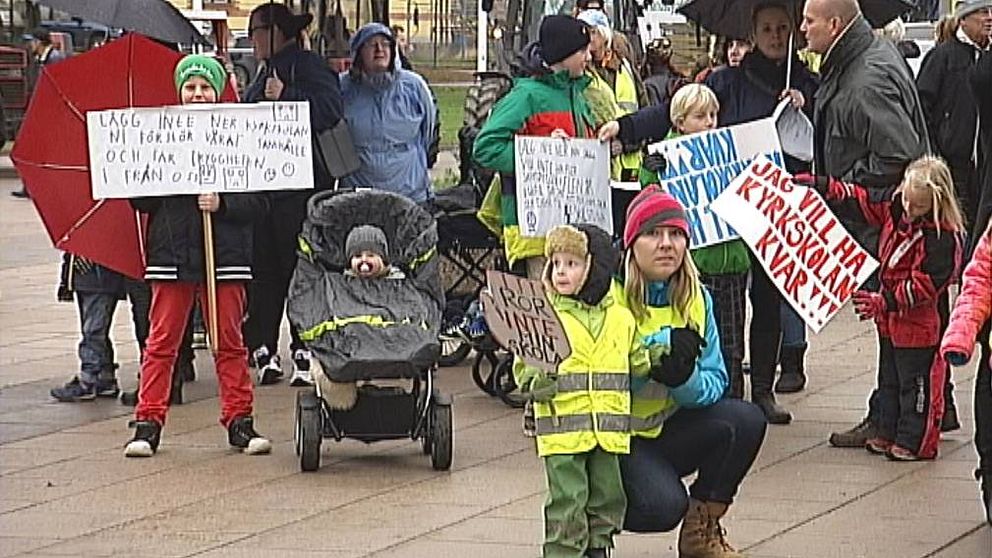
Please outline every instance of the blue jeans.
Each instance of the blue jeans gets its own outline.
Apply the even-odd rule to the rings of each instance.
[[[783,334],[782,343],[782,348],[807,348],[807,333],[805,324],[802,319],[793,309],[788,303],[783,300],[781,304],[780,313]]]
[[[105,378],[113,378],[114,370],[114,349],[109,335],[113,316],[117,303],[116,294],[75,292],[82,338],[78,346],[78,354],[80,361],[80,380],[85,384],[95,384],[103,373]]]
[[[707,502],[731,504],[740,484],[756,458],[766,432],[766,420],[760,408],[751,403],[735,399],[722,399],[712,405],[697,409],[681,409],[665,421],[661,434],[655,439],[633,437],[629,455],[621,455],[620,463],[623,483],[628,502],[624,528],[636,532],[660,532],[673,530],[681,522],[688,508],[688,497]],[[681,478],[694,472],[699,472],[687,494]]]

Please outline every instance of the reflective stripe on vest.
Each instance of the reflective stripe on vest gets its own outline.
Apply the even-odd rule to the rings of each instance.
[[[630,388],[630,373],[595,372],[588,375],[584,374],[567,374],[559,376],[557,380],[557,388],[559,393],[590,390],[595,391],[608,391],[629,392]],[[592,385],[588,385],[590,376]]]
[[[593,414],[583,414],[581,415],[574,415],[542,417],[536,419],[536,427],[538,435],[574,433],[580,433],[593,431]],[[630,430],[631,420],[629,415],[607,414],[596,414],[595,430],[601,432],[614,432],[627,434]]]

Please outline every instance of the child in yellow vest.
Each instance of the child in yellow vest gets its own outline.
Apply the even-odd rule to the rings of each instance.
[[[542,277],[548,297],[563,326],[571,348],[571,355],[559,364],[556,374],[551,375],[517,361],[513,371],[518,384],[534,402],[538,455],[544,459],[549,493],[544,507],[545,527],[544,557],[554,558],[606,557],[613,545],[613,535],[621,530],[627,503],[620,476],[619,455],[630,452],[630,374],[647,375],[650,358],[640,342],[632,314],[613,299],[609,289],[620,260],[608,233],[592,225],[557,226],[546,235],[547,263]]]

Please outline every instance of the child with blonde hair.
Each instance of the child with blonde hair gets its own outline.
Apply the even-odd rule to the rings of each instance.
[[[743,370],[745,311],[745,299],[750,261],[747,247],[742,240],[738,239],[719,244],[691,250],[692,259],[695,263],[702,282],[710,291],[719,332],[720,347],[730,380],[728,395],[735,398],[743,397]],[[714,92],[706,85],[694,83],[685,85],[674,94],[670,106],[670,117],[673,127],[667,139],[709,130],[716,127],[720,105]],[[642,185],[660,182],[656,173],[642,169]]]
[[[900,184],[892,189],[891,194],[877,199],[861,186],[843,183],[834,179],[801,174],[794,177],[797,183],[815,187],[834,205],[850,205],[864,215],[870,225],[881,227],[879,246],[880,292],[857,291],[854,296],[855,309],[861,320],[874,319],[879,331],[878,435],[866,441],[866,450],[896,461],[912,461],[936,458],[944,406],[943,387],[947,372],[947,363],[938,353],[941,336],[949,315],[947,289],[960,271],[964,224],[948,167],[941,158],[924,155],[908,166]]]

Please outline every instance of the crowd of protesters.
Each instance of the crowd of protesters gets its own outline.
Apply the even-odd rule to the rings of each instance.
[[[641,72],[598,0],[578,1],[575,15],[546,16],[522,58],[525,76],[497,103],[476,139],[473,156],[479,165],[498,172],[505,253],[511,266],[551,288],[555,311],[582,324],[585,337],[604,330],[624,341],[624,357],[611,360],[613,376],[625,374],[622,435],[604,435],[612,427],[560,420],[559,383],[547,375],[517,369],[551,490],[545,510],[547,556],[606,556],[618,531],[659,532],[680,526],[680,557],[738,557],[720,523],[763,444],[767,424],[788,424],[793,417],[774,396],[805,390],[807,338],[803,323],[741,240],[698,249],[691,246],[685,208],[655,184],[665,162],[644,152],[646,143],[768,117],[786,99],[814,125],[812,163],[785,156],[785,166],[798,183],[819,190],[854,237],[881,262],[880,270],[853,296],[856,313],[877,326],[878,378],[863,422],[830,436],[832,446],[863,448],[897,462],[936,458],[940,431],[959,429],[949,365],[964,365],[980,345],[974,408],[982,496],[992,524],[992,353],[990,349],[992,208],[992,0],[960,0],[939,44],[926,55],[915,78],[904,57],[898,25],[881,34],[873,32],[855,0],[807,0],[799,23],[787,5],[771,1],[754,9],[750,36],[725,38],[722,64],[689,78],[675,67],[667,38],[649,43]],[[174,381],[188,358],[192,305],[203,292],[203,255],[189,241],[202,236],[198,212],[210,212],[216,218],[219,339],[214,340],[222,419],[230,445],[252,454],[269,452],[272,444],[253,429],[251,363],[262,386],[283,377],[278,338],[310,190],[134,199],[134,208],[148,215],[151,245],[145,284],[69,254],[63,267],[64,294],[75,293],[83,335],[80,374],[51,394],[62,402],[118,395],[114,358],[108,335],[115,304],[125,291],[131,299],[142,358],[133,436],[125,455],[152,456],[158,448]],[[308,101],[314,135],[346,122],[362,166],[340,182],[345,186],[375,185],[428,205],[434,194],[427,171],[436,127],[437,109],[425,81],[402,58],[393,30],[378,24],[364,26],[351,38],[352,69],[338,76],[300,42],[311,16],[294,14],[283,4],[265,4],[252,11],[248,31],[264,68],[245,91],[243,102]],[[517,222],[514,137],[518,135],[600,139],[610,144],[612,179],[642,184],[640,192],[613,194],[614,231],[576,227],[556,231],[554,242],[523,235]],[[189,56],[175,70],[177,93],[182,103],[217,102],[227,80],[223,67],[210,57]],[[292,385],[311,385],[311,355],[291,327]],[[336,182],[315,148],[315,189],[329,190]],[[590,405],[604,404],[605,396],[589,388]],[[746,298],[753,310],[749,334],[745,336]],[[745,342],[750,356],[750,390],[746,390]],[[956,284],[962,293],[952,311],[951,290]],[[589,343],[582,355],[602,355]],[[681,479],[696,475],[687,490]]]

